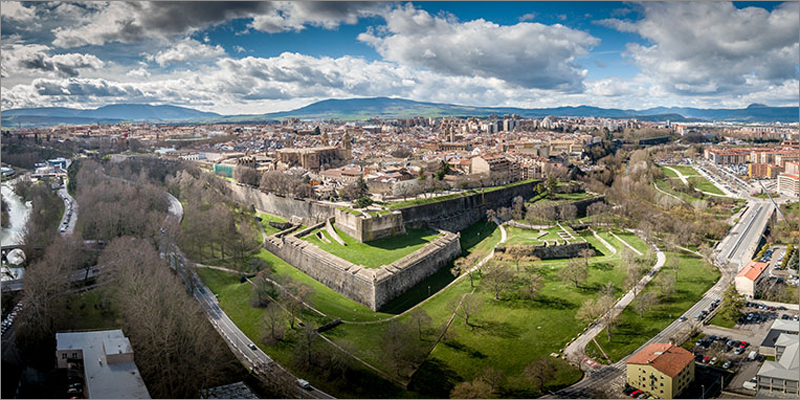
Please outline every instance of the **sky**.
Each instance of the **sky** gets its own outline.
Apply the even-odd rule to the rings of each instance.
[[[0,81],[3,110],[30,107],[94,108],[119,103],[169,104],[225,114],[250,114],[289,110],[329,98],[394,97],[451,104],[536,108],[586,105],[609,108],[643,109],[654,107],[744,108],[755,102],[772,106],[797,106],[800,88],[800,2],[270,2],[1,2],[0,7]]]

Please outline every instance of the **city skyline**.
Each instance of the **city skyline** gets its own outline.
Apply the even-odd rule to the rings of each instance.
[[[172,104],[225,114],[265,113],[297,108],[323,99],[383,96],[452,104],[534,108],[583,105],[638,109],[653,107],[743,108],[754,102],[783,107],[797,105],[798,75],[798,2],[565,3],[402,3],[288,3],[55,3],[2,2],[2,109],[51,106],[89,108],[118,103]]]

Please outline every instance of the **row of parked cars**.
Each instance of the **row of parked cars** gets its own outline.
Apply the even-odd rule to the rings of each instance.
[[[14,322],[16,317],[22,309],[22,302],[18,302],[9,314],[3,319],[1,324],[2,326],[2,334],[4,335],[8,329],[10,329]]]
[[[623,391],[623,393],[633,398],[642,399],[656,399],[656,397],[655,397],[635,388],[630,386],[626,386]]]
[[[76,363],[70,363],[70,364],[67,370],[67,382],[66,393],[69,399],[84,399],[84,379],[78,371],[82,367]]]
[[[65,233],[69,225],[69,221],[71,220],[72,213],[73,211],[72,202],[69,197],[62,195],[59,192],[59,196],[60,196],[64,202],[66,209],[66,218],[62,222],[62,224],[59,230],[60,233]]]

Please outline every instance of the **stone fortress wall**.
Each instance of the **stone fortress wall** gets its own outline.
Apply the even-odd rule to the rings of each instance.
[[[362,213],[359,215],[352,214],[347,208],[343,209],[337,208],[335,214],[335,223],[336,227],[362,243],[373,240],[403,234],[405,234],[405,226],[401,213],[396,211],[381,215],[376,216]]]
[[[424,246],[423,248],[389,265],[385,265],[378,268],[365,268],[324,251],[317,246],[299,238],[325,225],[324,221],[301,231],[295,232],[296,227],[285,230],[269,237],[265,243],[266,249],[316,280],[341,294],[375,311],[402,294],[446,265],[461,253],[460,234],[441,231],[442,235]]]
[[[525,250],[526,250],[526,255],[531,255],[537,257],[542,260],[551,259],[569,258],[578,257],[580,250],[587,248],[594,248],[589,242],[580,242],[576,243],[547,245],[517,245]],[[504,253],[508,247],[504,246],[496,246],[495,251],[499,253]]]

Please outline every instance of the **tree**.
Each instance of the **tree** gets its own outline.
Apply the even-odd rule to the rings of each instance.
[[[488,273],[483,278],[482,283],[489,287],[494,294],[494,300],[500,300],[499,296],[502,291],[508,288],[508,286],[513,282],[514,275],[508,266],[501,264],[497,264],[490,261],[488,267]]]
[[[247,185],[254,186],[259,186],[261,179],[261,174],[254,168],[240,165],[235,167],[233,177],[239,182]]]
[[[510,257],[515,261],[516,271],[519,272],[519,264],[521,260],[529,254],[526,248],[520,245],[510,246],[506,247],[505,252]]]
[[[627,269],[627,274],[626,278],[624,282],[624,287],[628,290],[634,289],[634,296],[638,295],[641,288],[638,284],[644,275],[643,269],[639,265],[635,264],[628,264]]]
[[[644,292],[636,297],[635,301],[632,304],[633,310],[639,314],[640,318],[643,318],[643,314],[647,311],[649,311],[656,302],[656,296],[651,292]]]
[[[502,371],[492,367],[488,366],[481,369],[478,373],[476,378],[484,382],[489,385],[490,389],[490,393],[495,393],[503,384],[505,380]]]
[[[317,326],[312,321],[307,321],[302,327],[300,331],[299,337],[294,350],[294,358],[296,363],[305,368],[308,368],[313,365],[314,358],[313,356],[317,335]]]
[[[284,312],[274,301],[267,304],[265,311],[261,315],[262,336],[261,334],[262,342],[266,345],[272,345],[283,340],[286,330],[284,315]]]
[[[487,383],[482,380],[476,380],[478,379],[468,382],[462,382],[456,385],[450,392],[450,398],[455,399],[484,399],[489,398],[492,393],[491,387]]]
[[[582,305],[575,315],[577,319],[591,324],[597,320],[601,316],[604,311],[602,305],[598,299],[587,299]]]
[[[523,219],[524,215],[524,199],[520,196],[515,196],[512,201],[512,215],[515,220],[519,220]]]
[[[544,393],[544,384],[555,377],[555,367],[551,359],[544,357],[532,361],[525,369],[523,375],[526,379],[533,383],[539,383],[539,389],[540,395]]]
[[[453,276],[457,277],[464,273],[468,274],[470,281],[470,287],[473,288],[474,287],[473,280],[473,273],[471,269],[475,262],[475,258],[473,255],[474,253],[466,257],[462,257],[455,260],[453,268],[452,267],[450,271]]]
[[[398,377],[405,368],[412,365],[416,359],[418,352],[419,342],[413,339],[413,327],[396,320],[392,320],[386,326],[381,336],[382,347],[386,354],[391,360],[395,368],[396,373]]]
[[[543,278],[536,273],[534,268],[531,267],[527,269],[527,273],[524,278],[525,280],[524,292],[528,295],[532,302],[535,300],[535,296],[543,286]]]
[[[545,183],[545,187],[548,193],[548,198],[552,198],[551,199],[555,198],[556,190],[558,185],[558,181],[554,175],[549,175],[547,178]]]
[[[423,331],[429,327],[432,322],[432,319],[423,308],[417,306],[410,314],[411,324],[417,328],[420,341],[423,340]]]
[[[467,293],[462,298],[460,302],[456,299],[450,304],[450,308],[455,315],[463,319],[464,319],[466,325],[470,326],[472,328],[473,326],[470,322],[470,318],[473,317],[480,312],[482,305],[480,298],[471,293]]]
[[[571,258],[568,262],[566,266],[559,271],[558,275],[560,279],[566,282],[572,282],[577,289],[580,283],[587,279],[588,275],[588,269],[584,263],[578,258]]]
[[[668,299],[675,293],[676,289],[676,280],[675,275],[671,274],[660,274],[657,283],[658,288],[659,286],[660,291],[665,298]]]
[[[253,287],[251,293],[251,298],[250,303],[251,307],[262,308],[268,306],[274,299],[278,297],[278,291],[275,285],[268,281],[269,274],[269,270],[265,270],[253,277]]]
[[[579,251],[578,255],[584,259],[584,263],[587,268],[588,268],[588,260],[595,255],[595,253],[594,249],[588,248],[584,248]]]
[[[560,207],[560,219],[564,221],[571,221],[577,218],[577,207],[572,204],[567,204]]]

